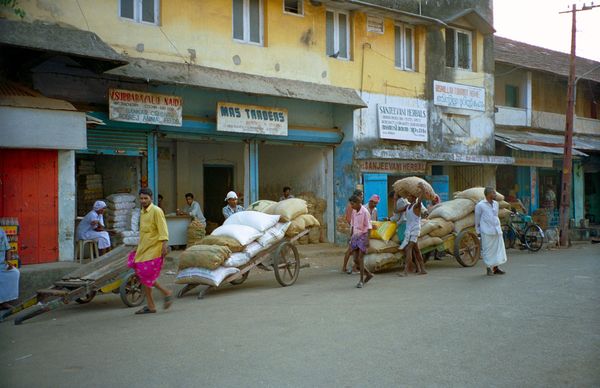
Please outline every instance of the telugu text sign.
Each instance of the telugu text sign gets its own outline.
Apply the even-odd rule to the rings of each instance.
[[[401,161],[379,160],[362,160],[360,163],[360,168],[362,172],[388,173],[395,174],[411,174],[426,173],[427,169],[427,163],[420,161]]]
[[[169,95],[163,95],[129,90],[113,89],[109,89],[109,119],[117,121],[174,126],[182,126],[182,111],[183,101],[181,97]]]
[[[283,136],[287,136],[288,132],[288,113],[287,109],[238,104],[225,102],[219,102],[217,105],[217,131]]]
[[[400,105],[393,106],[377,104],[377,115],[380,138],[385,139],[415,141],[424,142],[428,142],[428,131],[427,129],[428,121],[427,107],[420,107]]]
[[[454,108],[474,110],[481,111],[485,111],[485,89],[483,88],[445,82],[434,80],[434,105],[443,106]]]

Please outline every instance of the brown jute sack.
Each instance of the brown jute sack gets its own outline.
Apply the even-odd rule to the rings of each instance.
[[[398,195],[405,198],[410,195],[418,196],[420,194],[419,183],[423,183],[423,199],[433,200],[435,196],[435,192],[429,183],[423,179],[415,176],[401,179],[397,181],[393,184],[393,188]]]
[[[417,242],[418,247],[422,250],[431,246],[439,245],[443,243],[443,241],[440,237],[423,236],[418,239]]]
[[[439,223],[440,227],[430,232],[430,236],[435,237],[443,237],[453,232],[454,226],[453,222],[440,219]]]
[[[475,206],[475,202],[465,198],[461,198],[448,201],[444,202],[439,205],[432,210],[429,215],[430,218],[435,218],[440,217],[448,221],[455,221],[463,218],[474,211]]]
[[[233,252],[239,252],[243,251],[244,247],[235,239],[230,237],[224,236],[213,236],[209,235],[201,239],[198,245],[212,245],[225,246],[229,248]]]
[[[213,245],[195,245],[188,248],[180,255],[178,269],[181,270],[192,267],[206,268],[213,270],[221,266],[226,259],[231,255],[231,251],[228,247]]]
[[[473,226],[475,225],[475,215],[476,214],[472,213],[461,219],[454,222],[454,231],[457,233],[463,230]]]

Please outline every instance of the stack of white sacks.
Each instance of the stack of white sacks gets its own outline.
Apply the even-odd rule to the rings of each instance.
[[[120,238],[127,245],[137,245],[139,241],[139,227],[140,209],[136,207],[136,196],[124,193],[118,193],[109,195],[106,202],[108,207],[105,212],[104,217],[107,229],[118,232],[114,239],[117,244]]]
[[[223,225],[213,231],[211,235],[207,236],[197,245],[189,247],[179,257],[179,272],[175,283],[182,284],[201,284],[217,286],[227,277],[236,273],[258,255],[286,237],[290,237],[302,232],[307,226],[307,218],[309,226],[318,225],[318,221],[308,214],[305,200],[295,198],[275,203],[268,201],[260,201],[250,206],[252,210],[235,213],[227,219]]]

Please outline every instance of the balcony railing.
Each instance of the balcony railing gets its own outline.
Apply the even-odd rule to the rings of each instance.
[[[564,131],[566,124],[566,116],[563,114],[539,111],[533,111],[531,119],[531,127],[555,131]],[[518,126],[527,126],[527,110],[522,108],[517,108],[502,106],[497,106],[498,110],[495,115],[495,125]],[[596,135],[600,135],[600,120],[588,118],[575,117],[574,132],[579,134]]]

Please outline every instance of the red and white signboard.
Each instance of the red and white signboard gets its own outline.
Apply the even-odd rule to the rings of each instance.
[[[136,91],[117,89],[109,89],[109,117],[111,120],[136,123],[175,126],[182,126],[182,113],[183,99],[178,96],[156,94]]]

